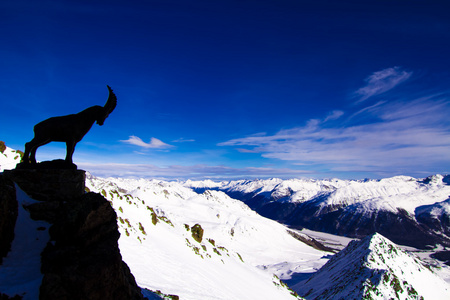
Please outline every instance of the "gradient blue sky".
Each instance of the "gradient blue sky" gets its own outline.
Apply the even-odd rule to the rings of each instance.
[[[93,105],[103,105],[107,97],[106,83],[113,88],[118,98],[118,106],[102,127],[95,125],[75,149],[74,161],[79,167],[101,176],[129,176],[172,179],[223,179],[276,177],[347,178],[378,178],[397,175],[421,177],[450,171],[450,3],[446,1],[245,1],[16,1],[0,1],[0,119],[2,123],[0,137],[10,147],[23,150],[24,143],[33,138],[33,125],[49,117],[74,113]],[[38,149],[37,160],[64,158],[65,144],[53,143]]]

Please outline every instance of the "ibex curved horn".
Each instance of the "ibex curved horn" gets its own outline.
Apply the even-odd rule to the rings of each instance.
[[[106,103],[104,107],[105,111],[106,118],[115,108],[117,104],[117,98],[112,89],[108,84],[107,87],[109,91],[109,95]]]

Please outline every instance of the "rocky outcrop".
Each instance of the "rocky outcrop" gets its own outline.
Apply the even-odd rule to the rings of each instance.
[[[7,254],[10,250],[11,244],[14,238],[14,230],[17,217],[18,213],[18,207],[15,194],[15,189],[13,183],[0,174],[0,266],[3,259]]]
[[[110,204],[102,195],[94,193],[84,193],[84,171],[74,170],[14,170],[6,176],[21,182],[20,187],[28,193],[31,185],[31,194],[37,191],[40,201],[24,206],[33,220],[43,220],[51,224],[49,231],[50,240],[41,255],[41,270],[43,277],[40,289],[40,299],[99,299],[143,299],[142,293],[128,267],[122,260],[118,245],[119,233],[116,220],[117,216]],[[73,178],[78,178],[71,190],[79,190],[79,186],[83,185],[83,193],[68,196],[65,189]],[[25,179],[32,179],[41,181],[41,192],[35,182],[28,184]],[[42,191],[52,190],[48,198]]]
[[[4,175],[15,182],[23,190],[35,200],[52,200],[56,201],[77,198],[84,194],[85,190],[85,171],[81,170],[59,169],[17,169],[13,170],[5,170]]]

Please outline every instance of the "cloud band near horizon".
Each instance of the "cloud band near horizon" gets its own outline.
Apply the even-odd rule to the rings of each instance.
[[[224,166],[194,165],[190,166],[173,165],[164,167],[148,164],[130,164],[108,163],[101,164],[89,163],[79,163],[79,166],[86,169],[95,176],[104,177],[148,178],[164,180],[188,180],[186,179],[199,180],[208,179],[223,180],[242,179],[243,177],[250,178],[267,178],[272,177],[289,178],[301,176],[312,173],[307,171],[284,168],[263,168],[253,167],[235,168]]]
[[[242,153],[259,153],[262,157],[287,161],[313,169],[322,166],[331,171],[354,172],[394,173],[421,172],[444,163],[450,163],[448,152],[450,148],[450,122],[447,117],[450,110],[450,102],[446,94],[437,94],[410,100],[406,97],[401,100],[389,101],[385,100],[365,107],[343,119],[344,111],[333,111],[322,119],[311,119],[303,126],[281,130],[272,135],[258,134],[219,143],[218,146],[230,146]],[[403,71],[396,67],[376,72],[368,77],[367,85],[357,91],[363,101],[375,95],[386,92],[410,77],[412,73]]]

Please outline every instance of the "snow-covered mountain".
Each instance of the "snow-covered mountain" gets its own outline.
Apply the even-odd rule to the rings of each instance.
[[[292,226],[300,226],[319,231],[359,238],[378,232],[389,238],[397,243],[420,248],[424,248],[428,245],[440,244],[450,246],[449,226],[450,176],[436,175],[423,179],[417,179],[405,176],[399,176],[378,180],[320,180],[300,179],[282,180],[278,179],[246,181],[214,182],[206,181],[200,182],[188,181],[183,184],[197,191],[211,189],[223,191],[233,198],[242,200],[252,208],[262,215]]]
[[[293,273],[316,271],[328,261],[330,253],[317,250],[296,239],[285,226],[257,214],[240,201],[232,199],[221,191],[208,191],[198,194],[176,182],[166,182],[154,180],[138,180],[113,178],[103,179],[88,175],[86,185],[90,190],[103,194],[111,203],[118,215],[121,236],[119,244],[124,261],[127,263],[140,286],[154,291],[159,290],[166,294],[176,294],[182,299],[295,299],[295,293],[286,288],[280,279],[290,279]]]
[[[357,234],[382,222],[392,225],[391,219],[382,218],[382,212],[392,213],[401,228],[405,225],[399,211],[424,228],[426,233],[444,237],[448,228],[448,177],[439,175],[420,180],[408,177],[397,177],[375,181],[317,180],[283,180],[279,179],[223,182],[204,181],[170,182],[143,179],[101,178],[87,174],[86,187],[91,191],[102,194],[116,211],[120,234],[119,245],[122,258],[130,268],[139,286],[155,293],[145,292],[149,299],[158,299],[157,295],[177,295],[181,299],[271,299],[302,299],[294,291],[309,299],[325,299],[328,294],[334,299],[439,299],[436,295],[448,298],[449,285],[421,263],[418,258],[401,250],[397,246],[378,234],[350,243],[347,248],[336,255],[311,247],[315,242],[301,232],[264,217],[249,208],[248,204],[268,213],[274,207],[273,214],[284,215],[280,220],[288,220],[302,209],[312,208],[303,212],[304,219],[310,213],[308,222],[320,222],[326,230],[326,220],[332,216],[341,223],[337,228],[354,223],[359,227]],[[281,280],[286,280],[292,289],[288,288]],[[236,200],[229,196],[234,195],[242,200]]]
[[[351,242],[344,250],[332,257],[332,253],[316,250],[293,238],[297,234],[282,225],[258,215],[243,203],[231,198],[221,191],[207,190],[199,194],[179,183],[153,180],[139,180],[111,178],[103,179],[88,175],[87,186],[92,190],[101,193],[110,200],[118,215],[122,236],[119,242],[124,260],[130,267],[139,285],[152,290],[161,290],[166,294],[177,294],[183,299],[283,299],[292,297],[293,293],[286,290],[278,278],[288,280],[293,290],[308,299],[422,299],[447,299],[450,294],[450,286],[415,256],[402,250],[378,233],[358,241]],[[292,277],[314,273],[320,268],[307,282],[294,283]],[[305,277],[299,276],[298,282]]]
[[[4,141],[0,141],[0,172],[1,172],[8,169],[12,169],[21,161],[23,152],[16,150],[14,150],[5,145]]]
[[[389,240],[378,234],[374,234],[359,241],[353,241],[343,250],[337,254],[315,274],[305,282],[300,283],[294,287],[299,293],[307,299],[410,299],[450,299],[450,286],[433,272],[430,268],[426,266],[415,256],[402,250]]]

